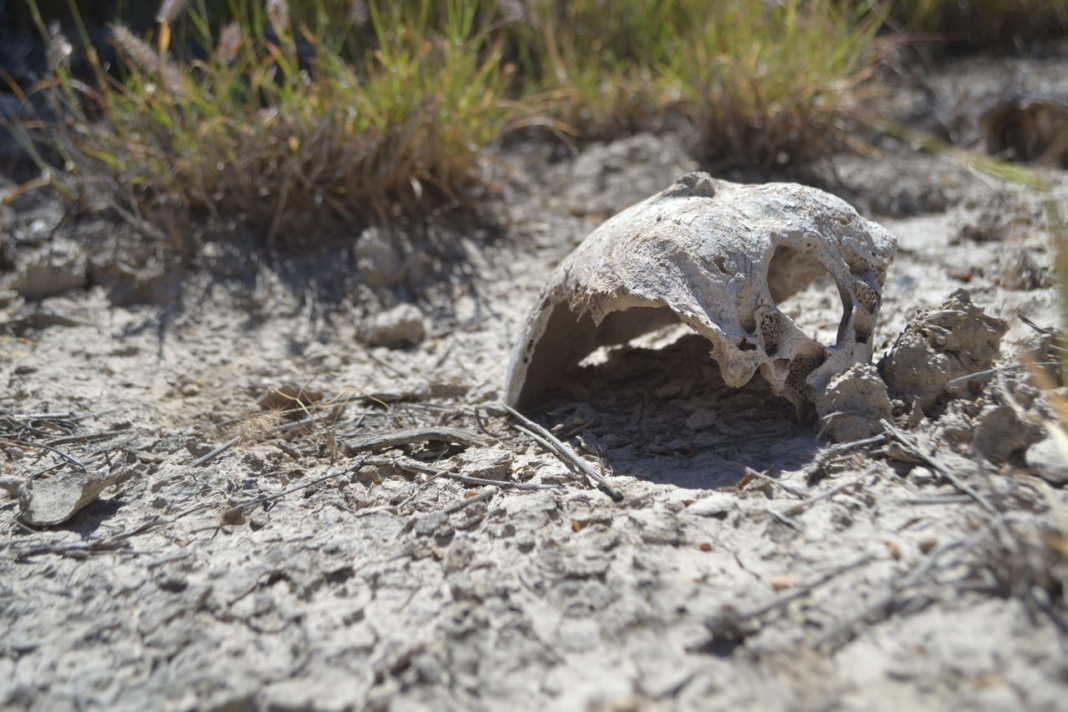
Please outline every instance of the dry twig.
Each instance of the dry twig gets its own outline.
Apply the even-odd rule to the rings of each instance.
[[[524,490],[545,490],[556,489],[554,485],[515,482],[504,480],[491,480],[464,475],[447,471],[413,459],[404,457],[384,458],[371,458],[367,460],[368,464],[376,465],[395,466],[407,471],[431,475],[433,479],[439,477],[455,480],[467,484],[483,486],[493,486]]]
[[[623,501],[623,495],[609,484],[607,480],[568,446],[557,438],[545,428],[524,416],[510,406],[503,405],[497,406],[519,423],[513,425],[516,429],[526,434],[554,454],[570,469],[577,474],[584,475],[597,484],[599,489],[609,496],[613,501],[618,502]]]
[[[347,456],[365,450],[378,451],[432,440],[458,443],[467,446],[484,446],[488,444],[478,436],[472,433],[458,429],[441,427],[426,427],[401,430],[372,436],[344,443]]]
[[[987,512],[994,515],[999,514],[992,504],[975,489],[963,481],[935,459],[923,453],[911,437],[884,419],[882,423],[886,435],[896,442],[909,455],[931,469],[961,492],[969,496]]]

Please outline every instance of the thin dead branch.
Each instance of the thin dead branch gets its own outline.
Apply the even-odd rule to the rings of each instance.
[[[379,458],[368,458],[367,463],[372,465],[396,467],[410,472],[429,475],[433,478],[443,478],[455,480],[470,485],[502,487],[521,490],[547,490],[556,489],[556,485],[546,485],[534,483],[524,483],[505,480],[492,480],[474,477],[451,472],[410,458],[402,457],[390,458],[383,457]]]
[[[489,501],[495,497],[499,491],[496,487],[488,486],[477,494],[466,498],[446,508],[444,512],[449,515],[459,512],[467,507],[479,502]]]
[[[479,447],[487,444],[482,438],[472,433],[458,429],[441,427],[426,427],[401,430],[350,441],[344,443],[344,448],[347,455],[367,450],[376,451],[384,450],[431,441],[440,441],[454,443],[472,447]]]
[[[234,437],[209,452],[190,463],[190,467],[199,467],[208,463],[231,448],[238,443],[241,439],[240,437]]]
[[[997,515],[998,512],[989,501],[976,490],[958,477],[934,458],[924,453],[910,436],[884,419],[882,423],[886,435],[898,444],[908,456],[912,457],[929,468],[960,491],[970,497],[985,510],[992,515]]]
[[[806,473],[806,481],[810,486],[827,476],[830,465],[837,460],[869,447],[873,447],[885,444],[887,440],[886,434],[880,433],[878,435],[851,442],[838,444],[821,452]]]
[[[511,407],[506,405],[494,406],[503,411],[516,421],[513,425],[517,430],[529,436],[559,458],[572,472],[586,477],[597,485],[599,489],[616,502],[620,502],[624,499],[622,494],[609,484],[607,480],[568,446],[542,426],[527,418]]]

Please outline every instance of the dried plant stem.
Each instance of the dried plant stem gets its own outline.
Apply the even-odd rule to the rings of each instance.
[[[608,483],[606,479],[579,456],[568,446],[543,427],[524,416],[510,406],[503,405],[497,406],[520,424],[513,426],[532,438],[559,458],[571,470],[586,476],[614,501],[619,502],[623,500],[623,495]]]

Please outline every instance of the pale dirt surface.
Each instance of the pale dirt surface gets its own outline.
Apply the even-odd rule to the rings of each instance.
[[[1017,450],[1001,461],[978,454],[987,442],[1027,441],[1026,426],[988,419],[1005,398],[991,382],[908,432],[953,478],[868,448],[817,470],[827,445],[757,387],[725,394],[693,338],[644,344],[574,386],[573,398],[535,416],[607,474],[620,503],[572,476],[560,461],[484,406],[498,399],[512,342],[546,275],[601,220],[695,167],[676,138],[636,137],[556,161],[540,143],[510,148],[492,162],[508,215],[502,234],[442,234],[464,257],[442,271],[426,256],[392,253],[369,237],[316,254],[258,265],[240,247],[211,245],[199,268],[180,273],[131,248],[129,231],[102,220],[60,224],[61,208],[45,199],[25,197],[8,217],[5,288],[26,292],[36,257],[67,265],[39,283],[70,279],[73,288],[37,301],[0,292],[0,478],[47,478],[76,468],[56,453],[27,445],[81,434],[95,437],[53,445],[96,472],[131,467],[133,476],[61,526],[34,530],[19,523],[16,497],[0,498],[0,709],[37,710],[278,710],[1063,709],[1068,695],[1068,639],[1064,566],[1042,545],[1043,526],[1068,527],[1068,492]],[[900,150],[836,162],[844,193],[898,236],[901,248],[886,285],[876,360],[910,321],[910,312],[966,287],[976,303],[1010,325],[997,363],[1015,365],[1017,345],[1035,336],[1018,316],[1056,325],[1050,253],[1035,195],[974,173],[949,160]],[[290,382],[344,405],[337,419],[288,430],[256,405],[268,390]],[[420,443],[375,453],[372,466],[345,444],[372,434],[433,425],[464,429],[485,446]],[[424,323],[398,327],[416,346],[367,346],[369,318],[406,301],[419,307]],[[812,289],[797,297],[792,315],[807,331],[833,333],[842,305],[833,290]],[[446,470],[547,488],[533,490],[474,485],[413,472],[412,460]],[[201,467],[190,464],[235,436],[239,442]],[[283,492],[236,515],[233,506]],[[1050,173],[1061,196],[1068,194],[1064,174]],[[778,482],[742,477],[746,465]],[[413,232],[400,237],[415,246],[427,237]]]

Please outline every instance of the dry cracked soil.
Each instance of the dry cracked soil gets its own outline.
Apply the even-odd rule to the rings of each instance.
[[[936,709],[1063,710],[1068,699],[1068,519],[1063,460],[1036,423],[1050,408],[1020,365],[1020,348],[1049,355],[1049,338],[1035,329],[1059,323],[1041,195],[976,173],[960,162],[891,144],[866,156],[837,157],[831,187],[893,231],[901,246],[888,277],[875,345],[877,361],[906,329],[933,331],[923,314],[963,287],[976,307],[1006,322],[993,374],[965,378],[922,413],[898,398],[885,433],[851,449],[837,449],[758,387],[725,392],[693,335],[629,348],[533,418],[605,476],[617,499],[588,482],[497,406],[510,350],[548,272],[600,221],[695,167],[676,136],[639,136],[570,153],[549,141],[518,141],[491,160],[504,218],[499,231],[366,231],[341,246],[266,260],[236,241],[205,244],[195,269],[165,261],[127,226],[93,215],[76,217],[41,191],[20,197],[3,215],[0,262],[0,526],[0,708],[23,710],[413,710]],[[960,86],[978,91],[1065,76],[1061,61],[963,60],[929,79],[944,105],[974,120]],[[114,475],[99,497],[59,524],[31,526],[26,517],[46,485]],[[808,332],[834,331],[842,308],[833,290],[812,289],[796,297],[790,314]],[[1044,172],[1056,200],[1068,195],[1064,172]]]

